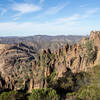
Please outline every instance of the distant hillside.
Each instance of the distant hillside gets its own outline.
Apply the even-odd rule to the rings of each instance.
[[[45,49],[45,48],[56,49],[62,47],[64,44],[69,43],[70,44],[75,43],[82,39],[82,37],[85,37],[83,36],[73,36],[75,35],[71,36],[73,35],[66,36],[62,35],[58,36],[54,36],[40,35],[36,35],[36,36],[22,37],[0,37],[0,43],[3,44],[13,44],[22,42],[23,43],[31,43],[29,44],[35,43],[37,46],[37,48],[42,49],[42,48]]]

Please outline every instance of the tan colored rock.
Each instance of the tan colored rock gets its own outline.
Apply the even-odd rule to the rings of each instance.
[[[83,37],[85,38],[82,38],[81,42],[80,40],[81,45],[82,45],[86,44],[87,38]]]
[[[97,54],[97,58],[95,62],[95,65],[100,64],[100,51],[98,51]]]
[[[55,58],[54,59],[50,59],[48,55],[53,53],[49,50],[51,49],[45,49],[47,50],[42,49],[42,51],[38,54],[31,52],[29,48],[23,47],[22,44],[18,45],[10,45],[12,46],[6,45],[6,46],[2,44],[1,46],[0,44],[0,72],[2,72],[2,76],[5,80],[5,84],[4,88],[8,89],[20,89],[20,88],[18,85],[20,84],[15,82],[23,75],[23,73],[29,77],[31,77],[30,73],[27,72],[30,70],[32,70],[33,77],[30,79],[29,86],[30,93],[33,88],[36,89],[42,88],[46,86],[46,83],[45,78],[51,74],[51,70],[55,69],[54,70],[56,71],[57,75],[57,77],[62,77],[62,73],[66,71],[66,68],[70,68],[72,71],[73,72],[87,71],[91,66],[94,66],[94,64],[99,64],[100,62],[100,53],[99,49],[95,49],[93,50],[98,52],[96,52],[97,54],[96,59],[94,62],[96,63],[89,62],[86,54],[86,49],[81,45],[84,45],[88,39],[87,38],[83,38],[80,42],[80,43],[70,45],[68,44],[63,47],[64,48],[59,48],[59,49],[54,51]],[[92,31],[89,39],[94,41],[94,45],[98,48],[100,47],[100,32],[96,31],[97,32]],[[44,55],[42,54],[46,54],[48,58],[45,60],[49,60],[46,62],[47,66],[45,68],[44,65],[41,65],[40,59],[41,55]],[[28,78],[24,78],[25,82],[22,84],[25,85]],[[2,81],[0,81],[0,87],[2,88],[3,86]],[[34,58],[31,62],[30,64],[29,62],[30,58],[34,57],[32,58]],[[20,70],[18,68],[17,70],[18,65],[21,67]],[[16,63],[17,61],[17,65]],[[52,66],[52,69],[51,68]],[[31,69],[28,69],[29,68]],[[26,72],[23,72],[24,71]]]
[[[95,45],[98,49],[99,51],[100,49],[100,31],[91,31],[90,36],[90,40],[93,40]]]
[[[27,91],[32,92],[32,90],[34,87],[34,80],[32,79],[31,78],[29,86],[29,90]]]
[[[51,50],[50,49],[46,49],[46,53],[49,54],[51,54]]]
[[[41,52],[42,55],[46,53],[46,50],[42,49]]]
[[[58,49],[57,51],[57,55],[60,56],[61,52],[61,49]]]
[[[44,74],[45,78],[50,75],[51,71],[50,73],[50,68],[49,67],[45,67],[45,71]]]
[[[68,50],[69,46],[67,43],[63,48],[63,53],[66,54]]]

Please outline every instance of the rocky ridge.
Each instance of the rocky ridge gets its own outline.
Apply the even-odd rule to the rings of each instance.
[[[66,68],[70,68],[73,73],[84,71],[86,71],[92,68],[92,67],[100,62],[100,50],[99,52],[100,45],[99,47],[100,39],[100,32],[96,31],[97,32],[92,31],[90,35],[90,38],[83,38],[80,42],[71,45],[67,44],[61,48],[52,52],[51,51],[50,49],[42,49],[40,53],[38,53],[36,49],[33,48],[35,47],[31,47],[22,43],[9,45],[7,44],[0,44],[0,85],[0,91],[7,89],[11,89],[17,90],[24,89],[29,91],[30,93],[32,89],[45,88],[47,84],[46,79],[47,75],[48,77],[54,70],[56,73],[56,77],[62,77],[62,73],[66,71]],[[94,55],[90,61],[89,62],[86,45],[87,41],[93,41],[92,55],[93,53]]]

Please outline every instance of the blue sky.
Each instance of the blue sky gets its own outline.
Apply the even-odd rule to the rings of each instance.
[[[40,35],[87,35],[92,30],[100,30],[100,0],[0,0],[0,36],[21,36]]]

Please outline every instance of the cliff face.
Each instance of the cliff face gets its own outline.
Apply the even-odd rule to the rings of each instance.
[[[82,71],[86,71],[92,67],[100,62],[100,54],[99,50],[100,44],[99,46],[100,40],[100,32],[94,32],[92,31],[89,39],[85,38],[80,41],[79,43],[71,45],[67,44],[61,48],[52,52],[51,51],[50,49],[42,50],[39,54],[35,48],[28,45],[22,44],[23,43],[10,45],[0,44],[0,91],[4,90],[5,89],[12,89],[17,90],[24,89],[29,90],[29,92],[34,88],[36,89],[46,87],[47,83],[46,80],[47,76],[51,75],[51,74],[54,70],[56,73],[56,77],[62,77],[62,73],[66,71],[66,68],[70,68],[74,73]],[[93,58],[89,61],[88,59],[87,50],[85,46],[88,40],[89,41],[92,40],[94,44],[94,45],[92,48],[92,54],[95,54],[95,59]]]
[[[1,44],[0,47],[0,74],[2,78],[0,81],[1,85],[2,88],[0,90],[3,88],[6,89],[15,89],[15,90],[23,86],[24,88],[27,81],[31,74],[29,73],[33,72],[30,70],[32,69],[31,65],[31,61],[34,61],[35,57],[36,55],[37,57],[36,51],[32,48],[31,47],[21,43],[19,44],[11,44],[13,45]]]
[[[100,31],[91,31],[90,34],[90,40],[94,40],[93,41],[95,45],[98,49],[99,51],[100,49]]]
[[[97,50],[97,58],[95,62],[95,65],[100,63],[100,31],[91,31],[90,34],[90,38],[88,39],[92,40]]]

